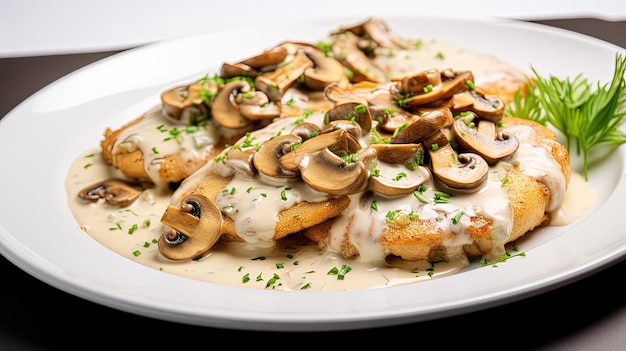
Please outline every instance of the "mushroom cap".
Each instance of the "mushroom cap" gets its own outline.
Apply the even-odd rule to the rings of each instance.
[[[116,206],[123,207],[129,206],[140,196],[143,189],[141,187],[132,185],[125,181],[117,179],[107,179],[95,183],[81,190],[78,195],[82,199],[94,202],[102,198],[109,204]]]
[[[325,98],[335,103],[345,101],[358,101],[364,105],[368,104],[366,98],[359,96],[359,95],[335,82],[327,85],[324,90],[324,94]]]
[[[497,122],[501,120],[504,112],[505,106],[504,102],[500,98],[493,96],[487,96],[476,90],[468,90],[470,91],[461,92],[454,95],[452,99],[451,109],[454,113],[470,111],[475,113],[479,118],[493,122]]]
[[[305,53],[300,49],[293,57],[293,59],[278,67],[276,70],[264,73],[255,78],[255,85],[257,89],[263,91],[273,101],[280,101],[285,91],[295,83],[304,73],[306,69],[313,67],[313,63]]]
[[[410,94],[424,94],[428,86],[430,86],[434,89],[437,87],[441,87],[442,82],[441,73],[436,69],[429,69],[398,79],[394,80],[398,92],[403,95]]]
[[[332,152],[342,156],[356,153],[361,147],[359,141],[348,132],[342,129],[336,129],[330,132],[320,134],[303,142],[297,147],[279,158],[279,163],[283,169],[296,172],[299,168],[298,164],[304,156],[321,150],[327,148]]]
[[[329,83],[335,83],[341,86],[348,86],[349,82],[343,66],[336,58],[327,56],[323,51],[315,47],[306,46],[302,48],[304,52],[314,64],[314,66],[304,70],[304,85],[313,90],[319,91],[323,91]]]
[[[412,107],[412,108],[433,103],[437,101],[447,99],[458,93],[468,90],[467,81],[474,81],[474,77],[472,71],[455,71],[445,75],[441,74],[441,83],[437,85],[432,85],[432,90],[418,94],[413,95],[409,98],[405,98],[406,95],[401,92],[396,85],[391,87],[393,96],[397,100],[402,99],[403,106]],[[425,71],[430,72],[431,70]]]
[[[205,89],[217,94],[218,88],[216,84],[206,84],[194,83],[189,85],[175,87],[166,91],[161,94],[162,108],[166,116],[173,119],[181,121],[181,123],[192,123],[204,120],[208,118],[208,107],[203,101],[201,92]]]
[[[362,136],[371,133],[372,123],[372,116],[368,106],[360,101],[339,101],[331,109],[326,112],[325,116],[325,120],[329,122],[339,120],[345,120],[354,121],[360,125]]]
[[[224,78],[229,78],[241,76],[250,77],[255,77],[260,73],[252,67],[242,63],[230,63],[224,62],[220,69],[220,76]]]
[[[260,68],[279,64],[285,60],[289,54],[288,50],[284,46],[278,45],[253,56],[247,58],[239,62],[251,67],[259,69]]]
[[[419,153],[423,153],[423,145],[418,143],[406,143],[404,144],[373,144],[369,145],[376,150],[377,157],[380,161],[385,162],[391,164],[403,164],[409,160],[412,157]]]
[[[179,261],[197,258],[209,250],[217,241],[221,235],[223,218],[220,210],[215,203],[204,196],[199,194],[193,194],[183,198],[180,204],[180,208],[169,205],[161,219],[162,223],[174,229],[163,232],[158,241],[159,252],[168,259]]]
[[[270,101],[267,95],[261,91],[257,90],[253,92],[241,93],[236,96],[236,100],[240,112],[246,119],[254,121],[272,119],[280,116],[281,112],[281,108],[280,105]]]
[[[420,142],[442,129],[451,125],[454,120],[453,116],[450,110],[446,108],[431,111],[424,114],[413,119],[411,123],[403,129],[398,132],[394,138],[392,138],[392,143],[397,144]]]
[[[368,170],[363,162],[347,162],[327,148],[305,155],[298,163],[302,179],[307,185],[316,190],[334,196],[350,195],[364,190],[367,186],[369,175]]]
[[[513,134],[507,133],[496,133],[495,123],[485,120],[477,122],[479,127],[471,128],[461,119],[457,119],[453,124],[452,132],[455,140],[461,149],[469,151],[477,154],[484,158],[489,165],[494,165],[497,161],[509,156],[516,152],[519,146],[519,141]]]
[[[331,48],[333,55],[338,58],[345,67],[352,71],[353,75],[350,81],[355,82],[367,81],[376,82],[385,82],[387,79],[382,69],[375,65],[359,47],[358,43],[360,38],[350,31],[346,31],[335,35]]]
[[[248,177],[253,177],[257,174],[257,170],[253,163],[253,159],[255,152],[255,148],[248,148],[244,149],[236,147],[231,147],[226,153],[226,157],[224,163],[225,165],[236,173]]]
[[[488,176],[489,166],[485,160],[479,155],[472,153],[457,154],[450,144],[440,146],[435,150],[432,148],[427,148],[429,153],[434,178],[452,190],[458,190],[466,192],[473,192],[479,190],[485,183]]]
[[[393,164],[385,162],[379,162],[377,168],[379,172],[376,176],[370,176],[368,185],[368,189],[382,195],[389,196],[395,196],[407,194],[412,192],[425,182],[431,178],[430,171],[425,167],[418,167],[412,170],[400,164]]]
[[[394,33],[390,30],[386,23],[378,19],[373,19],[371,18],[363,23],[364,30],[368,37],[370,37],[379,47],[395,49],[406,49],[410,47],[410,42]]]
[[[342,129],[353,135],[357,139],[363,136],[362,127],[357,123],[352,121],[346,120],[333,120],[335,121],[330,121],[327,125],[322,128],[320,132],[323,133],[327,133],[337,129]]]
[[[377,128],[379,132],[388,133],[393,133],[401,127],[406,126],[410,124],[414,121],[419,118],[419,115],[412,114],[407,112],[403,110],[398,110],[392,113],[384,113],[377,119],[373,116],[373,120],[378,120]]]
[[[291,130],[291,134],[297,135],[304,141],[305,141],[316,135],[320,133],[321,129],[317,124],[309,122],[302,122],[297,125]]]
[[[299,175],[297,168],[287,168],[283,167],[280,161],[283,156],[293,153],[292,148],[294,144],[303,142],[300,137],[293,134],[283,134],[272,138],[261,144],[261,148],[253,154],[253,163],[259,174],[272,183],[284,181],[285,180],[297,178]]]
[[[250,90],[250,86],[248,82],[244,80],[235,80],[226,84],[216,95],[211,106],[212,118],[221,126],[232,129],[240,129],[245,128],[253,124],[253,121],[246,118],[240,113],[239,108],[235,101],[235,96],[241,92],[247,92]]]
[[[396,49],[405,49],[410,47],[411,45],[410,41],[392,32],[383,20],[372,18],[368,18],[368,19],[353,25],[342,27],[332,33],[336,34],[349,31],[360,37],[365,38],[374,42],[375,42],[378,47]]]

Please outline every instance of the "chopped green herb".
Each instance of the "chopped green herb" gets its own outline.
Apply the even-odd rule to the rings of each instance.
[[[458,211],[452,219],[452,223],[457,225],[461,218],[464,213],[464,211]]]
[[[128,234],[132,234],[138,229],[138,225],[137,224],[133,224],[128,230]]]
[[[507,114],[532,120],[544,125],[551,125],[567,137],[566,146],[570,151],[575,148],[569,143],[574,140],[576,153],[583,156],[583,171],[585,179],[588,180],[589,154],[595,146],[602,144],[611,144],[618,146],[626,142],[626,133],[619,130],[626,115],[626,76],[626,55],[616,54],[615,61],[614,74],[610,83],[603,85],[597,84],[595,91],[592,84],[580,74],[573,78],[560,79],[554,76],[542,77],[533,66],[532,70],[535,76],[535,87],[524,87],[530,89],[522,99],[521,90],[517,92],[512,103],[507,106]]]
[[[276,274],[274,274],[272,278],[269,279],[265,287],[267,288],[275,284],[280,278],[280,276]]]

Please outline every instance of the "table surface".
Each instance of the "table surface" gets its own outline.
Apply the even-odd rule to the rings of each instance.
[[[362,339],[405,343],[428,338],[430,344],[434,342],[451,349],[456,347],[568,350],[626,350],[626,287],[621,279],[626,276],[626,261],[621,261],[591,276],[552,291],[509,304],[476,312],[424,322],[362,330],[311,333],[293,332],[286,333],[234,330],[194,326],[153,319],[113,309],[73,296],[39,281],[0,256],[0,269],[3,281],[0,287],[0,350],[99,349],[110,349],[122,346],[145,348],[177,344],[179,349],[210,347],[213,339],[239,346],[292,345],[297,347],[312,340],[323,343],[316,338],[329,336],[355,345]],[[0,75],[5,81],[0,107],[0,116],[4,116],[15,106],[32,94],[54,80],[78,68],[118,52],[108,51],[80,54],[0,58]],[[626,21],[605,21],[597,19],[582,18],[558,20],[538,20],[534,21],[583,33],[626,47]],[[497,337],[499,344],[492,344],[491,337]]]

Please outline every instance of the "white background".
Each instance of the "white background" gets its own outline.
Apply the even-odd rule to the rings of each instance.
[[[626,0],[620,0],[442,0],[435,1],[411,0],[318,0],[314,1],[226,0],[97,0],[57,0],[51,1],[29,0],[0,0],[0,57],[11,57],[103,51],[124,49],[160,40],[169,39],[252,22],[261,26],[268,21],[289,17],[313,18],[327,16],[382,16],[402,14],[406,16],[496,17],[530,20],[585,17],[609,20],[626,20]]]

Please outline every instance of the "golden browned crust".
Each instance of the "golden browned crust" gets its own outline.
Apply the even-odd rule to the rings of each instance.
[[[278,240],[288,235],[297,233],[309,227],[317,225],[341,214],[350,205],[350,198],[347,196],[340,196],[327,199],[326,201],[310,202],[304,201],[296,204],[289,208],[280,211],[277,216],[275,232],[273,239]],[[181,199],[191,194],[200,194],[214,202],[220,190],[226,187],[233,177],[232,175],[226,177],[214,172],[210,172],[205,175],[191,188],[180,196]],[[222,230],[223,232],[220,240],[225,241],[243,242],[244,240],[236,232],[234,221],[229,217],[222,215],[223,219]]]
[[[347,196],[336,197],[325,201],[317,202],[302,202],[279,212],[277,217],[275,233],[272,240],[279,240],[289,235],[298,233],[308,228],[328,222],[333,218],[341,214],[344,209],[348,207],[350,200]],[[245,240],[238,235],[235,228],[234,220],[223,215],[222,236],[220,239],[223,242],[244,242]]]
[[[445,255],[444,244],[446,240],[452,239],[455,234],[449,231],[445,231],[436,223],[436,219],[428,219],[414,218],[405,223],[399,224],[389,222],[385,224],[380,242],[385,252],[409,261],[426,260],[433,262],[441,261]],[[508,242],[512,242],[533,229],[548,223],[549,217],[545,210],[550,197],[549,189],[541,182],[515,169],[510,169],[507,175],[508,182],[502,187],[509,198],[513,213],[513,227]],[[481,215],[471,217],[470,224],[467,229],[472,239],[472,244],[464,246],[464,250],[468,257],[480,257],[491,251],[493,246],[491,220]],[[304,230],[304,234],[310,239],[326,246],[330,245],[330,230],[333,222],[328,221]],[[345,230],[344,238],[341,247],[341,252],[344,257],[358,256],[358,249],[351,244],[347,234],[350,230],[350,223]]]
[[[348,196],[340,196],[320,202],[301,202],[289,208],[279,212],[276,227],[274,239],[277,240],[290,234],[296,233],[304,229],[326,221],[327,219],[335,217],[342,213],[350,204],[350,200]]]
[[[389,255],[394,255],[408,261],[425,260],[436,262],[445,258],[445,251],[444,244],[447,239],[451,239],[455,234],[451,232],[445,231],[436,225],[436,219],[413,218],[401,224],[388,222],[384,226],[380,244]],[[512,229],[507,243],[512,242],[536,228],[549,224],[550,218],[546,211],[550,198],[550,192],[547,186],[540,181],[523,173],[512,165],[507,171],[506,176],[507,181],[503,185],[503,189],[509,200],[513,215]],[[463,247],[465,254],[469,257],[482,257],[492,250],[494,243],[492,236],[492,221],[481,215],[471,217],[470,224],[466,229],[471,236],[472,243]],[[552,155],[559,164],[567,181],[571,172],[568,153],[564,146],[555,141],[557,135],[550,130],[533,122],[517,118],[507,117],[503,121],[505,125],[521,124],[530,125],[537,131],[537,142],[551,148]],[[304,230],[304,234],[311,240],[319,243],[322,247],[330,245],[332,220]],[[352,219],[346,230],[340,250],[344,257],[358,256],[358,249],[350,243],[348,236]]]
[[[115,130],[110,128],[106,128],[100,143],[103,159],[113,167],[121,171],[123,175],[131,179],[140,180],[151,180],[145,168],[143,152],[139,149],[132,151],[119,150],[115,151],[113,149],[121,134],[125,131],[142,121],[147,115],[143,115]],[[223,145],[213,145],[209,151],[205,153],[203,157],[193,158],[184,158],[177,154],[164,156],[158,159],[160,164],[158,180],[162,184],[177,183],[189,176],[212,158],[218,155],[224,149]]]

